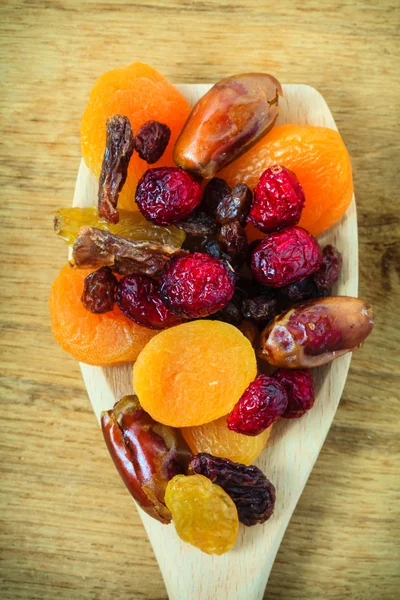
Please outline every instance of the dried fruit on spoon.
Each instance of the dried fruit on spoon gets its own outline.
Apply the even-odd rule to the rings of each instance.
[[[134,362],[133,385],[136,395],[125,397],[101,416],[103,434],[112,459],[132,496],[146,512],[164,524],[172,519],[181,538],[205,552],[222,555],[234,546],[240,522],[248,526],[264,523],[271,517],[279,491],[253,463],[273,437],[270,430],[277,419],[298,419],[314,408],[315,399],[312,367],[316,367],[355,349],[368,337],[373,325],[371,306],[359,299],[331,296],[342,267],[341,249],[330,245],[321,248],[315,236],[337,222],[349,206],[353,189],[349,156],[340,135],[331,129],[292,124],[276,126],[283,88],[273,76],[259,73],[238,74],[220,81],[191,110],[181,94],[150,66],[135,63],[102,75],[93,88],[82,122],[82,152],[86,164],[99,179],[96,207],[59,209],[54,220],[55,232],[72,246],[71,261],[54,281],[50,299],[53,334],[61,346],[80,361],[102,366]]]

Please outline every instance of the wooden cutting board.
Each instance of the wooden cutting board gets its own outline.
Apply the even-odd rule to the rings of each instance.
[[[347,376],[351,355],[347,354],[334,362],[314,370],[316,400],[314,408],[301,419],[290,421],[282,419],[275,425],[266,449],[255,463],[274,484],[277,490],[276,508],[273,517],[263,525],[250,528],[241,526],[235,549],[221,557],[209,556],[182,542],[175,533],[174,527],[160,524],[138,508],[139,512],[155,553],[171,600],[261,600],[279,546],[294,509],[317,458],[335,414]],[[354,198],[341,222],[319,237],[320,244],[333,243],[343,254],[343,266],[339,280],[333,293],[339,295],[358,296],[358,260],[356,207]],[[314,89],[307,85],[283,85],[284,94],[278,124],[289,123],[305,124],[337,128],[324,98]],[[102,410],[109,409],[122,395],[132,393],[132,365],[102,368],[81,364],[81,370],[92,405],[98,419]],[[74,206],[85,207],[97,204],[97,181],[82,161],[78,174],[73,202]],[[205,84],[187,85],[177,86],[193,105],[211,86]]]

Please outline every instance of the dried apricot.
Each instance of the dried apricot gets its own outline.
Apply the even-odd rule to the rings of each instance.
[[[271,432],[272,426],[265,430],[257,436],[252,437],[240,434],[228,429],[226,419],[226,415],[216,420],[199,426],[187,427],[181,429],[183,435],[193,454],[204,453],[208,453],[212,455],[248,465],[252,464],[260,454],[264,448],[267,442]]]
[[[172,132],[166,151],[155,166],[174,166],[172,151],[176,140],[190,113],[190,105],[180,92],[159,73],[148,65],[139,62],[135,62],[125,67],[114,69],[103,74],[94,84],[83,117],[81,129],[81,140],[82,154],[86,164],[95,175],[99,177],[106,143],[106,123],[108,118],[116,114],[126,116],[130,121],[134,134],[148,121],[155,120],[167,125]],[[134,194],[138,180],[148,168],[147,163],[135,151],[129,163],[127,180],[119,196],[119,208],[135,209]]]
[[[283,165],[294,172],[304,190],[305,204],[299,224],[313,235],[317,235],[337,222],[344,214],[351,201],[353,192],[352,171],[350,159],[347,150],[339,133],[335,130],[323,127],[288,124],[275,127],[252,148],[241,157],[221,171],[218,176],[226,180],[231,187],[239,183],[245,183],[253,190],[264,170],[276,164]],[[248,232],[251,240],[259,237],[260,233],[251,227]]]
[[[160,423],[177,427],[183,427],[207,423],[227,414],[231,410],[246,388],[256,375],[256,361],[254,352],[249,341],[235,326],[218,321],[203,320],[185,323],[163,331],[155,336],[141,352],[134,367],[133,376],[134,389],[144,410]]]
[[[77,360],[93,365],[104,366],[130,362],[134,361],[144,346],[154,336],[154,331],[140,326],[129,319],[115,305],[112,311],[101,314],[95,314],[89,311],[82,305],[81,298],[84,288],[84,279],[94,270],[80,269],[74,269],[68,263],[63,268],[53,284],[49,301],[50,307],[53,335],[62,348],[74,356]]]
[[[208,554],[214,554],[221,555],[229,551],[234,545],[237,538],[239,521],[236,507],[230,496],[218,485],[214,484],[205,476],[196,474],[191,476],[177,475],[168,483],[165,495],[165,502],[171,513],[176,530],[181,539]]]

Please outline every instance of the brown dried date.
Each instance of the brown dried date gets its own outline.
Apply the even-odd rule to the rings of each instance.
[[[101,416],[101,424],[103,433],[109,452],[120,475],[130,493],[140,506],[151,516],[163,523],[168,523],[172,519],[164,501],[165,492],[168,481],[176,475],[185,473],[191,454],[179,430],[157,423],[142,409],[136,396],[124,396],[111,410],[103,412]]]
[[[171,131],[168,125],[152,120],[150,120],[140,127],[136,135],[136,149],[141,159],[146,161],[149,164],[154,164],[161,158],[169,142]]]
[[[270,518],[274,511],[276,493],[273,485],[256,466],[247,466],[222,458],[215,457],[206,453],[200,453],[192,458],[189,464],[189,473],[200,474],[206,477],[216,484],[223,488],[232,499],[237,508],[239,519],[244,525],[249,526],[263,523]]]
[[[82,303],[87,310],[96,314],[101,314],[107,312],[112,311],[114,306],[114,295],[117,284],[117,279],[109,267],[101,267],[101,268],[87,276],[84,281],[84,289],[81,298]]]
[[[196,103],[174,147],[174,160],[178,166],[210,179],[224,166],[245,152],[270,130],[277,118],[279,110],[279,98],[282,94],[281,85],[273,76],[261,73],[247,73],[226,78],[216,84]]]
[[[248,245],[246,234],[244,228],[240,225],[238,221],[234,221],[222,226],[218,238],[219,243],[221,244],[222,250],[228,254],[233,262],[237,264],[242,264],[245,260],[247,255]]]
[[[258,356],[271,364],[279,367],[296,368],[307,368],[319,366],[339,357],[359,347],[370,333],[373,327],[373,310],[368,304],[357,298],[345,297],[326,297],[299,304],[285,312],[277,316],[267,328],[262,332]]]
[[[232,191],[221,199],[216,210],[216,221],[221,224],[224,225],[237,220],[243,228],[246,224],[247,219],[252,203],[252,193],[249,187],[244,184],[239,184],[234,187]]]
[[[99,229],[85,226],[81,227],[73,245],[73,264],[79,268],[94,268],[102,266],[110,266],[114,272],[125,275],[132,274],[144,274],[153,276],[159,273],[167,262],[174,256],[185,254],[185,252],[172,246],[162,245],[146,241],[132,241]]]
[[[116,224],[119,220],[119,215],[117,210],[117,206],[119,194],[126,180],[127,176],[129,162],[135,147],[135,142],[130,122],[127,117],[119,115],[114,115],[107,120],[106,133],[106,145],[99,182],[98,201],[98,210],[99,216],[109,222]]]
[[[206,213],[198,211],[194,211],[186,220],[176,223],[175,226],[185,231],[186,234],[190,236],[194,236],[198,237],[203,236],[214,236],[217,232],[217,226],[215,222],[210,215]]]

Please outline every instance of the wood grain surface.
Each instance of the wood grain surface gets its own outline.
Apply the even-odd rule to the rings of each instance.
[[[319,89],[326,99],[352,156],[358,210],[360,251],[360,296],[372,302],[376,310],[376,327],[367,344],[354,355],[342,400],[328,438],[295,512],[279,552],[269,581],[268,598],[275,600],[376,600],[397,599],[400,586],[399,471],[399,317],[400,215],[398,189],[399,142],[399,82],[398,3],[338,1],[325,8],[322,2],[199,1],[93,2],[28,0],[1,3],[1,142],[0,146],[1,234],[1,368],[2,380],[0,432],[1,468],[1,531],[0,596],[5,599],[166,599],[166,593],[154,556],[130,499],[109,460],[76,363],[53,343],[49,327],[47,297],[52,280],[65,260],[65,246],[52,233],[51,212],[59,206],[70,206],[80,156],[79,122],[92,82],[105,70],[137,60],[150,62],[174,82],[208,82],[239,71],[258,70],[271,72],[284,82],[305,82]]]

